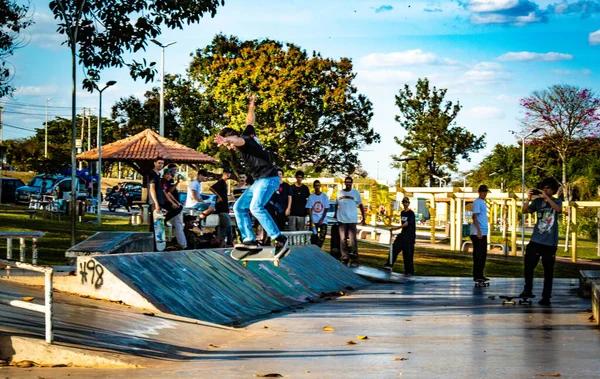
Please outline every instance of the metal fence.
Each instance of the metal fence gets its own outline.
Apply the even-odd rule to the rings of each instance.
[[[0,232],[0,238],[5,238],[7,241],[7,260],[13,260],[12,243],[12,239],[20,239],[20,262],[25,262],[26,256],[26,245],[25,238],[32,238],[32,262],[35,266],[38,261],[38,249],[37,245],[38,239],[43,237],[45,234],[42,232]]]
[[[287,237],[290,245],[311,245],[311,235],[314,234],[310,231],[285,231],[281,233]]]

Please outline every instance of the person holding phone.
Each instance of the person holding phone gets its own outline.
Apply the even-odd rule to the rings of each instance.
[[[542,298],[539,302],[540,305],[548,306],[551,305],[551,297],[553,282],[553,274],[559,237],[558,236],[558,216],[562,211],[562,200],[553,197],[559,186],[557,181],[552,178],[546,178],[540,183],[541,190],[529,190],[527,193],[527,200],[524,205],[523,210],[523,215],[536,212],[537,220],[530,241],[526,248],[524,259],[524,270],[525,286],[523,291],[520,296],[523,297],[534,298],[533,287],[534,271],[541,258],[544,271],[544,281],[542,293]],[[539,196],[532,201],[534,195]]]

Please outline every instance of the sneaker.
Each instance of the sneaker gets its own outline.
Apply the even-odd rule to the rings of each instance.
[[[537,296],[532,293],[533,292],[528,291],[524,291],[518,296],[521,298],[534,298]]]
[[[289,241],[287,237],[283,235],[281,235],[276,238],[275,251],[275,255],[279,254],[279,253],[288,249],[289,247]]]
[[[349,258],[342,258],[341,262],[346,266],[348,266],[349,262]]]
[[[484,282],[489,281],[489,279],[484,277],[482,278],[474,278],[473,281],[478,282]]]
[[[384,270],[392,271],[393,267],[388,263],[387,263],[380,267],[383,271]]]
[[[550,306],[551,304],[550,298],[544,297],[537,303],[540,305],[546,306]]]
[[[260,249],[260,247],[257,241],[247,241],[245,242],[236,244],[235,247],[236,249],[245,250],[251,250]]]

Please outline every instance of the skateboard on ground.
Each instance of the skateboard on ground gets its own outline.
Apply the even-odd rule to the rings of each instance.
[[[489,280],[476,280],[475,283],[475,287],[489,287],[490,285]]]
[[[153,212],[153,221],[155,242],[157,251],[163,251],[166,247],[165,224],[165,212],[161,210],[161,211],[157,212]]]
[[[503,299],[502,303],[503,305],[508,304],[516,305],[517,303],[515,299],[519,299],[518,301],[518,305],[527,304],[532,305],[532,300],[528,300],[530,299],[529,297],[511,296],[499,296],[500,299]]]
[[[233,259],[241,261],[244,266],[246,266],[248,261],[271,261],[275,266],[279,266],[279,261],[285,257],[290,250],[289,248],[281,251],[275,255],[275,247],[265,246],[265,247],[254,249],[245,249],[235,248],[231,250],[230,255]]]

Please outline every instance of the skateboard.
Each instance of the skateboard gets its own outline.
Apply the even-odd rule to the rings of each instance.
[[[157,251],[163,251],[166,247],[165,224],[165,212],[162,210],[158,212],[153,212],[153,221],[155,241]]]
[[[513,299],[519,299],[518,302],[519,305],[526,304],[532,305],[532,300],[528,300],[530,299],[529,297],[511,296],[499,296],[500,299],[503,299],[502,304],[502,305],[509,304],[516,305],[517,301]]]
[[[237,249],[235,248],[231,250],[230,255],[234,260],[241,261],[244,266],[246,266],[248,261],[271,261],[275,266],[279,266],[279,261],[285,257],[290,250],[289,248],[281,251],[275,255],[275,247],[266,246],[259,249]]]
[[[490,285],[489,280],[476,280],[475,283],[475,287],[489,287]]]
[[[360,265],[359,262],[359,257],[358,253],[354,252],[350,253],[349,252],[349,256],[348,267],[357,267]]]

